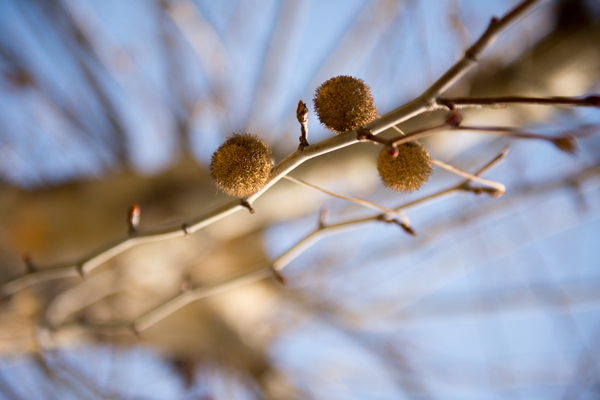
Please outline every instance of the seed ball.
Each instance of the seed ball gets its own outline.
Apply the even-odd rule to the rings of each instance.
[[[273,163],[268,145],[257,136],[252,134],[239,135],[234,133],[234,136],[226,140],[216,151],[212,156],[210,170],[217,186],[227,194],[239,197],[245,197],[255,193],[264,187],[269,179]]]
[[[359,127],[374,120],[377,116],[377,112],[371,92],[370,87],[365,84],[363,80],[349,76],[338,76],[330,79],[317,88],[313,102],[320,121],[325,127],[334,132],[341,134]]]
[[[432,163],[431,158],[428,152],[420,143],[414,142],[409,142],[398,146],[398,154],[395,159],[385,147],[380,153],[378,159],[378,168],[379,174],[384,185],[390,189],[401,192],[411,192],[420,188],[429,178],[432,173]]]

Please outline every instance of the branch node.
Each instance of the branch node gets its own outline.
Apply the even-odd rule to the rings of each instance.
[[[593,107],[595,107],[600,108],[600,95],[592,95],[586,97],[585,100],[588,103]]]
[[[191,291],[193,287],[193,285],[191,281],[191,276],[188,274],[186,274],[183,278],[181,285],[181,292],[184,293]]]
[[[127,214],[127,222],[128,230],[129,234],[136,232],[140,221],[140,218],[141,210],[139,205],[134,203],[129,208]]]
[[[250,214],[255,214],[255,210],[253,209],[251,205],[247,200],[248,199],[241,199],[240,204],[241,202],[241,205],[249,210]]]
[[[29,254],[25,254],[23,257],[23,261],[25,265],[26,269],[26,274],[30,274],[36,272],[36,269],[34,264]]]
[[[484,194],[486,194],[493,198],[501,197],[505,193],[497,189],[485,187],[473,186],[468,182],[458,187],[457,186],[457,190],[461,190],[466,192],[470,192],[478,196]]]
[[[132,332],[136,340],[140,341],[141,339],[141,333],[134,324],[131,327]]]
[[[378,215],[377,220],[390,224],[394,224],[399,226],[407,233],[416,238],[417,234],[414,230],[413,230],[411,226],[403,222],[396,219],[390,219],[388,215],[387,214],[383,214],[379,216]]]
[[[181,229],[184,233],[185,236],[187,236],[191,234],[190,230],[189,229],[189,225],[188,227],[187,223],[183,223],[181,227]]]
[[[577,140],[572,136],[564,136],[560,137],[552,138],[552,141],[555,146],[565,153],[574,154],[576,153],[578,149]]]
[[[373,138],[374,136],[371,131],[372,130],[361,127],[357,132],[357,139],[360,141],[365,141]]]
[[[462,115],[458,112],[454,111],[450,113],[445,122],[445,124],[451,127],[451,128],[455,128],[459,127],[462,121]]]
[[[86,279],[83,267],[85,265],[81,264],[79,264],[76,266],[76,270],[79,275],[80,276],[82,280],[84,280]]]
[[[319,223],[318,225],[319,229],[324,229],[326,226],[327,218],[328,220],[329,211],[327,207],[323,207],[320,212],[319,219]]]

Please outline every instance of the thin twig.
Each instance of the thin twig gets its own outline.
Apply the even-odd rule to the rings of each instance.
[[[577,142],[575,136],[571,134],[567,134],[559,136],[548,136],[526,132],[517,129],[506,127],[495,127],[487,126],[483,127],[471,126],[461,126],[463,125],[452,128],[456,130],[486,132],[519,138],[543,140],[551,143],[562,151],[569,153],[575,153],[577,149]]]
[[[410,224],[408,217],[396,210],[391,209],[383,206],[378,205],[367,200],[362,199],[343,195],[332,192],[325,189],[302,180],[288,175],[287,174],[284,178],[291,181],[306,187],[314,189],[327,194],[334,197],[353,202],[368,208],[388,214],[396,215],[397,217],[401,218],[406,225]]]
[[[453,173],[468,179],[491,187],[497,190],[494,197],[499,197],[503,195],[506,191],[506,187],[502,184],[498,182],[485,179],[479,177],[462,170],[438,160],[432,158],[432,163]],[[448,122],[438,126],[439,127],[425,128],[429,130],[434,130],[450,125]],[[399,139],[407,135],[397,127],[392,127],[402,135],[398,137]],[[392,142],[391,145],[394,145],[394,141],[398,139],[391,139]]]
[[[299,255],[319,240],[324,237],[337,233],[358,228],[361,224],[377,221],[385,221],[385,214],[380,214],[375,216],[350,220],[334,224],[327,225],[320,223],[318,228],[301,240],[280,257],[273,261],[273,267],[276,271],[280,271]],[[425,205],[454,193],[466,192],[481,193],[479,189],[468,186],[472,179],[468,178],[455,186],[440,191],[394,208],[397,211],[405,210],[409,208],[413,208],[418,205]],[[502,151],[484,166],[475,172],[473,176],[477,177],[500,163],[507,156],[508,145]]]
[[[499,197],[506,193],[506,186],[499,182],[481,178],[477,176],[461,170],[451,165],[445,163],[436,159],[432,159],[432,163],[440,167],[445,169],[450,172],[468,179],[472,181],[480,183],[495,189],[497,194],[493,197]]]
[[[197,300],[214,295],[272,276],[271,268],[263,268],[243,275],[232,278],[226,281],[206,286],[186,292],[135,320],[133,324],[133,329],[138,333],[143,331],[177,310],[190,303]]]
[[[445,109],[451,111],[466,108],[481,108],[485,107],[502,108],[513,105],[532,105],[574,107],[600,107],[600,95],[589,95],[584,97],[556,97],[546,98],[534,97],[512,96],[482,97],[461,97],[447,98],[441,97],[436,100],[436,105],[438,109]]]
[[[500,35],[504,31],[511,25],[531,10],[537,3],[541,3],[543,0],[525,0],[519,4],[501,19],[493,17],[487,29],[471,48],[466,51],[464,56],[428,89],[425,92],[421,97],[430,104],[434,104],[436,98],[437,98],[463,76],[478,63],[483,54]]]

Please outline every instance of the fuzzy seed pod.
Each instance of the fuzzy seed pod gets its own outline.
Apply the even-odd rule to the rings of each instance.
[[[420,188],[428,179],[432,172],[432,165],[431,158],[428,152],[420,143],[414,142],[409,142],[398,146],[398,154],[396,158],[392,156],[387,148],[383,149],[379,155],[378,160],[378,170],[383,183],[387,187],[393,190],[403,192],[411,192]]]
[[[320,121],[325,127],[334,132],[341,134],[359,127],[374,120],[377,116],[377,111],[369,86],[366,85],[363,80],[349,76],[338,76],[330,79],[317,88],[313,102]]]
[[[255,193],[265,186],[270,176],[273,163],[268,145],[257,136],[252,134],[239,135],[234,133],[234,136],[225,141],[212,156],[210,167],[211,173],[217,186],[227,194],[239,197],[245,197]]]

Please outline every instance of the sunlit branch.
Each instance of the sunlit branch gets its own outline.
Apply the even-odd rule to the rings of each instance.
[[[450,172],[468,179],[472,181],[480,183],[495,189],[497,194],[493,197],[498,197],[503,195],[506,191],[506,187],[502,183],[494,181],[481,178],[477,176],[461,170],[455,167],[438,160],[432,158],[432,163]]]
[[[279,273],[296,258],[318,241],[328,236],[347,231],[362,228],[366,223],[380,222],[394,223],[394,220],[387,219],[385,214],[379,214],[374,216],[350,220],[327,225],[325,216],[326,212],[322,210],[320,214],[318,227],[312,232],[303,238],[282,255],[271,262],[269,267],[262,268],[224,281],[185,292],[166,303],[158,307],[132,322],[88,322],[75,324],[93,332],[101,332],[112,327],[116,329],[123,328],[129,329],[136,335],[150,327],[191,302],[214,295],[254,282],[273,276],[282,283],[283,279]],[[394,209],[398,211],[429,203],[436,199],[440,199],[454,193],[465,192],[482,193],[469,186],[470,178],[452,187],[399,206]],[[499,163],[507,155],[507,146],[500,153],[484,166],[475,172],[474,176],[480,175]],[[64,324],[53,328],[66,328],[73,324]],[[396,221],[404,230],[408,229]]]
[[[135,320],[132,326],[136,332],[141,332],[186,305],[194,301],[217,294],[258,281],[273,275],[270,268],[263,268],[240,276],[235,277],[225,281],[195,289],[186,292]]]

